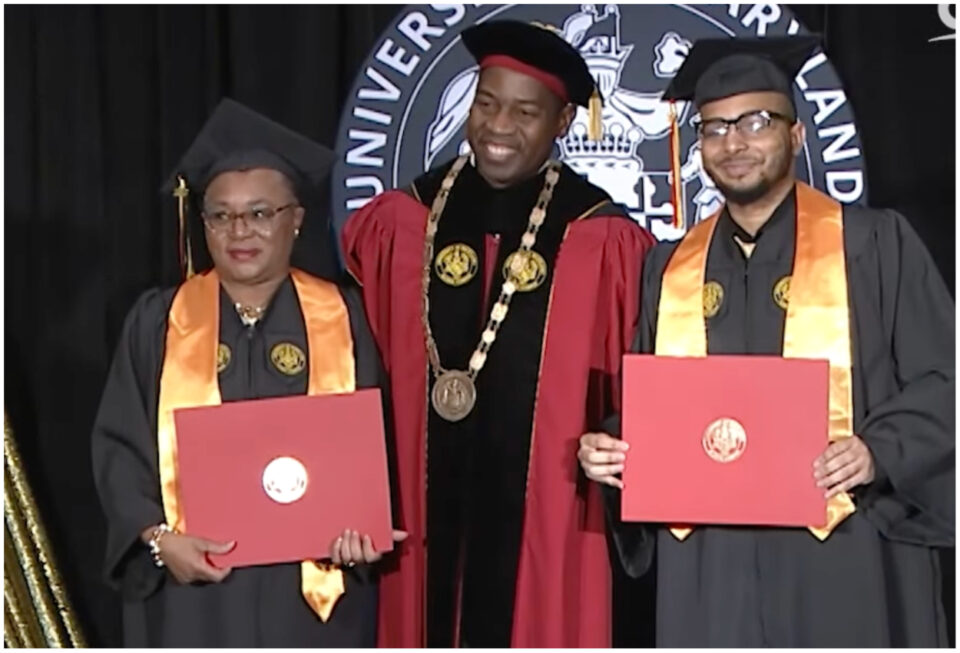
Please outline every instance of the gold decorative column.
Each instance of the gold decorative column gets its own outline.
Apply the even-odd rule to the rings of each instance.
[[[4,515],[5,521],[4,544],[4,646],[37,648],[86,646],[85,642],[67,598],[65,588],[56,568],[47,536],[40,519],[6,415],[4,419]]]

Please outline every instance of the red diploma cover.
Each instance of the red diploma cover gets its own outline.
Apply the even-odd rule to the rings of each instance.
[[[302,396],[225,403],[217,406],[182,409],[175,411],[179,467],[178,480],[187,533],[218,541],[237,541],[231,553],[210,558],[219,566],[245,566],[328,558],[330,543],[347,528],[370,535],[377,551],[392,550],[392,525],[383,417],[379,389],[368,389],[349,394]]]
[[[685,358],[630,355],[624,357],[623,437],[630,445],[623,475],[622,520],[672,524],[699,524],[794,526],[822,526],[826,520],[826,502],[813,477],[813,463],[828,445],[828,361],[761,356],[716,356]]]

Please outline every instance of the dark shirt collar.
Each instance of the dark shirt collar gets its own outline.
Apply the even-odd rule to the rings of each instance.
[[[796,187],[794,186],[766,222],[760,227],[755,235],[751,235],[731,217],[727,206],[724,207],[720,220],[726,237],[731,238],[735,236],[743,243],[757,243],[766,234],[777,230],[779,225],[795,215],[796,195]]]
[[[772,260],[781,255],[781,248],[792,244],[792,237],[795,226],[796,204],[796,193],[795,186],[774,211],[770,217],[753,236],[734,221],[725,206],[719,219],[715,241],[727,255],[739,259],[747,259],[751,261]],[[736,241],[753,246],[751,254],[747,255]]]

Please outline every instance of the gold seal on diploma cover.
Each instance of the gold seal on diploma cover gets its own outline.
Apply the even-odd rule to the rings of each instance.
[[[464,243],[454,243],[441,250],[435,259],[435,270],[438,277],[446,284],[455,287],[461,286],[472,280],[478,271],[479,263],[477,254],[471,247]]]
[[[443,373],[437,378],[431,397],[432,404],[436,412],[444,419],[451,422],[457,422],[466,417],[472,410],[476,401],[476,386],[466,371],[451,370]]]
[[[264,469],[262,476],[263,489],[270,499],[278,503],[285,504],[293,503],[303,497],[306,491],[308,483],[307,471],[303,464],[295,458],[283,456],[272,459]]]
[[[306,363],[306,357],[304,352],[296,344],[285,342],[279,343],[272,348],[270,355],[271,363],[282,373],[286,375],[291,376],[301,373],[305,369]]]
[[[536,289],[546,280],[547,272],[547,265],[543,256],[532,250],[524,251],[519,249],[508,256],[503,267],[503,275],[506,280],[513,280],[519,292],[528,292]]]
[[[791,277],[789,275],[781,278],[774,287],[773,292],[773,298],[775,302],[781,309],[786,310],[789,303],[789,293]]]
[[[703,433],[702,442],[705,453],[713,460],[720,463],[729,463],[734,461],[742,455],[747,445],[747,438],[745,430],[741,424],[732,418],[721,418],[711,423]]]
[[[719,282],[713,281],[709,281],[704,284],[703,289],[703,313],[705,318],[713,318],[719,311],[724,299],[724,291],[722,286]]]
[[[223,343],[220,343],[217,350],[217,369],[218,373],[222,373],[230,364],[232,354],[229,346]]]

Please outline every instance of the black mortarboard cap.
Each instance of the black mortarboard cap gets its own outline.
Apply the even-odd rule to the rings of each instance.
[[[261,167],[278,170],[291,180],[299,193],[301,189],[318,186],[324,181],[334,162],[335,156],[331,150],[231,99],[225,97],[213,112],[164,185],[163,192],[172,192],[178,185],[178,177],[182,176],[190,190],[199,195],[216,175],[227,171],[252,169]]]
[[[284,174],[294,186],[297,197],[303,202],[305,192],[320,186],[331,169],[335,159],[333,151],[231,99],[224,97],[208,119],[161,189],[162,194],[171,193],[178,198],[180,255],[183,272],[188,279],[194,272],[190,230],[187,219],[188,196],[192,194],[199,201],[208,183],[219,174],[228,171],[267,168],[276,170]]]
[[[692,100],[698,108],[708,102],[747,92],[771,91],[783,93],[793,102],[793,82],[802,67],[820,44],[820,37],[815,35],[784,37],[703,39],[696,41],[663,96],[664,100]]]
[[[568,101],[586,108],[595,92],[595,82],[583,58],[577,50],[551,29],[534,24],[513,20],[498,20],[477,24],[463,31],[461,35],[465,46],[481,66],[484,60],[491,56],[500,55],[511,57],[545,74],[559,79],[565,87]]]

